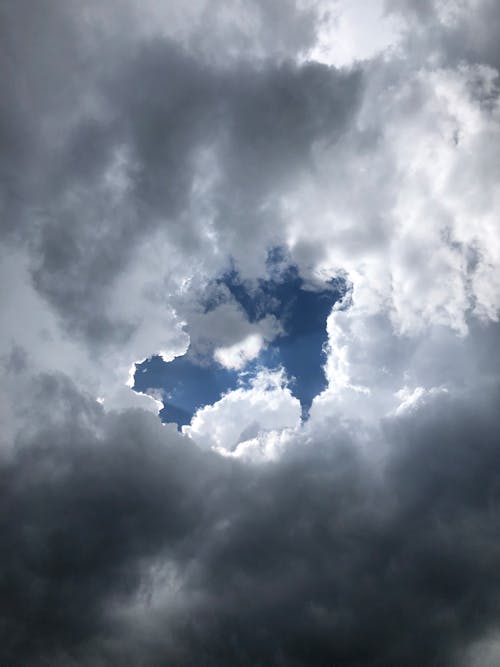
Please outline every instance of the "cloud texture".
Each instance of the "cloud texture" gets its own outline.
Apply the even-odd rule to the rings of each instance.
[[[0,4],[0,275],[1,281],[0,380],[0,662],[11,667],[107,667],[111,665],[396,666],[489,667],[498,663],[499,591],[498,570],[499,417],[500,199],[499,8],[493,0],[374,3],[369,13],[358,3],[291,2],[123,2],[118,17],[115,2],[6,1]],[[261,374],[198,412],[182,434],[157,419],[159,398],[133,392],[126,384],[137,363],[155,354],[169,360],[192,350],[216,349],[226,365],[240,364],[280,332],[276,319],[252,321],[218,279],[235,268],[249,291],[270,277],[269,252],[280,247],[308,285],[339,279],[348,289],[326,320],[325,390],[314,399],[306,424],[284,374]],[[217,308],[206,309],[207,287],[218,285]]]

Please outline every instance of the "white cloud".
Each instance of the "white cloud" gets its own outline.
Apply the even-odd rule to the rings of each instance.
[[[424,404],[427,399],[440,394],[441,393],[446,393],[449,391],[444,387],[432,387],[429,389],[419,386],[412,389],[406,386],[396,392],[395,395],[400,402],[395,411],[395,416],[400,416],[406,412],[411,411]]]
[[[250,388],[239,388],[226,394],[216,403],[202,408],[195,413],[190,426],[184,426],[182,430],[203,447],[216,449],[225,452],[232,452],[239,444],[256,438],[259,433],[299,427],[301,410],[299,401],[293,396],[284,382],[285,378],[282,371],[274,372],[262,371],[251,380]]]
[[[264,347],[264,342],[263,337],[259,334],[251,334],[242,340],[230,346],[216,348],[214,352],[214,359],[224,367],[228,369],[241,370],[248,362],[257,358]]]
[[[364,0],[337,0],[337,2],[319,2],[317,6],[322,14],[322,20],[319,27],[316,43],[311,50],[307,53],[307,57],[313,60],[338,67],[350,66],[357,61],[372,58],[387,50],[396,48],[400,40],[402,25],[396,17],[385,14],[384,0],[372,0],[368,3]]]
[[[353,286],[353,300],[358,308],[370,312],[388,312],[396,332],[411,336],[433,325],[449,326],[462,335],[467,331],[467,314],[472,312],[482,319],[497,320],[500,301],[498,271],[500,247],[497,224],[497,213],[500,203],[500,165],[495,153],[500,141],[500,108],[496,96],[491,97],[493,72],[489,68],[464,66],[456,70],[393,71],[391,67],[374,72],[356,123],[338,144],[317,146],[315,177],[282,198],[289,242],[300,262],[331,271],[345,270]],[[473,91],[480,89],[489,100],[486,106]],[[305,225],[304,220],[315,220],[314,226]]]

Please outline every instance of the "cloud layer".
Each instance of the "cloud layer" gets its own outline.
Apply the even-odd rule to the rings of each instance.
[[[368,13],[360,3],[291,2],[124,2],[118,18],[113,2],[16,1],[0,6],[0,232],[1,236],[0,423],[1,530],[0,565],[0,662],[11,667],[107,667],[111,665],[399,666],[488,667],[498,663],[498,467],[500,201],[499,8],[493,0],[375,3]],[[182,433],[158,420],[158,402],[126,386],[136,364],[156,354],[168,361],[185,353],[215,350],[226,366],[237,367],[280,333],[277,318],[251,318],[219,279],[235,269],[249,291],[270,277],[269,252],[280,246],[308,285],[339,279],[348,289],[326,320],[325,390],[313,400],[308,423],[300,423],[300,405],[289,390],[294,378],[264,372],[199,411]],[[216,308],[206,308],[207,293],[218,299]]]
[[[496,567],[500,547],[497,540],[498,500],[497,393],[451,398],[445,396],[382,423],[378,431],[370,431],[370,450],[364,450],[357,429],[330,417],[327,430],[311,430],[307,447],[300,435],[291,436],[279,462],[254,466],[202,451],[150,415],[139,412],[108,414],[89,397],[82,396],[64,377],[45,376],[32,391],[52,406],[40,410],[43,423],[18,438],[16,455],[2,466],[3,490],[3,650],[7,664],[143,664],[193,664],[201,658],[207,664],[375,664],[456,664],[471,638],[495,628],[499,615]]]

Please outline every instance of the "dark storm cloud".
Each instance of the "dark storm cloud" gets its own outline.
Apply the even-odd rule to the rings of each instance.
[[[32,250],[35,287],[53,304],[71,328],[96,343],[127,338],[133,325],[110,317],[106,291],[125,268],[137,244],[158,228],[168,228],[169,238],[184,253],[202,255],[205,250],[200,219],[189,210],[201,150],[212,149],[221,178],[209,199],[216,212],[217,241],[230,246],[235,233],[250,243],[267,229],[270,213],[263,211],[297,172],[307,168],[309,152],[317,139],[333,140],[342,132],[357,101],[361,83],[359,73],[344,74],[322,65],[267,62],[256,64],[230,60],[225,68],[186,53],[181,45],[163,38],[119,41],[112,32],[106,41],[85,15],[46,1],[32,8],[25,3],[3,3],[2,62],[6,63],[2,93],[2,172],[4,219],[19,239],[28,238]]]
[[[32,423],[20,438],[14,459],[2,465],[2,576],[1,648],[2,664],[15,665],[47,658],[105,631],[105,603],[110,594],[129,595],[138,586],[142,560],[162,553],[167,559],[195,530],[203,516],[202,490],[211,473],[203,454],[181,441],[174,432],[167,435],[156,419],[137,411],[106,418],[98,402],[80,395],[70,381],[63,377],[45,376],[38,379],[33,389]]]
[[[498,421],[493,415],[497,392],[487,407],[478,409],[441,402],[428,411],[388,425],[385,435],[392,450],[382,477],[349,447],[349,437],[340,434],[274,469],[253,480],[232,506],[227,529],[209,552],[205,565],[211,603],[205,611],[215,657],[206,658],[206,664],[387,665],[453,665],[464,643],[496,621],[499,611],[497,596],[498,579],[493,573],[500,549],[495,539],[495,525],[498,515]],[[193,634],[188,640],[191,646],[206,646],[206,636]]]
[[[378,665],[455,665],[467,643],[489,631],[499,620],[497,561],[500,555],[497,533],[499,506],[498,393],[452,400],[445,397],[402,418],[387,420],[382,436],[372,435],[371,453],[363,453],[348,430],[333,423],[328,438],[317,434],[313,444],[292,446],[279,464],[252,465],[225,460],[212,453],[203,453],[149,415],[138,412],[107,414],[63,377],[45,376],[35,384],[31,425],[19,438],[14,456],[2,464],[1,641],[2,665],[101,665],[340,665],[360,667]],[[172,564],[180,583],[175,592],[148,574],[151,564]],[[118,610],[132,608],[144,586],[164,600],[159,607],[146,601],[129,618]]]

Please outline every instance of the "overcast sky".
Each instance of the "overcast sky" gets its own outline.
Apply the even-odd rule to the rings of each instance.
[[[500,95],[500,2],[484,0],[0,0],[0,664],[9,667],[494,667],[500,665]]]

